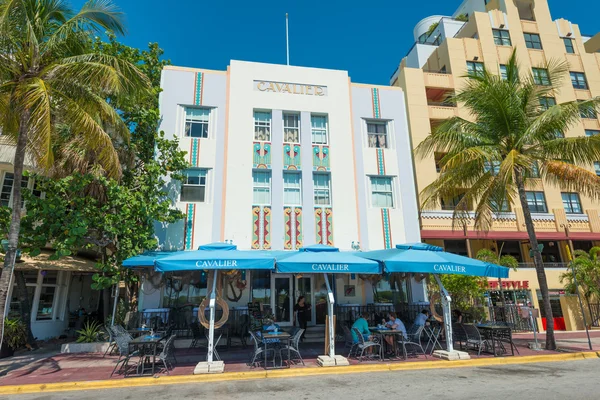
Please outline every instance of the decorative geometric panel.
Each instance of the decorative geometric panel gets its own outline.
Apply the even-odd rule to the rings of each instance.
[[[266,206],[253,206],[252,211],[252,238],[251,247],[254,249],[262,249],[266,250],[271,248],[271,236],[270,232],[271,212],[271,208]]]
[[[296,144],[284,144],[283,147],[284,169],[289,170],[299,170],[301,165],[301,158],[300,153],[301,149],[300,145]]]
[[[383,208],[381,210],[382,217],[382,221],[383,233],[385,249],[389,249],[392,248],[392,235],[391,230],[389,213],[389,209]]]
[[[189,162],[192,167],[196,167],[199,166],[199,159],[200,139],[196,138],[191,138],[189,157]]]
[[[196,205],[192,203],[188,203],[186,207],[186,215],[184,227],[184,250],[192,250],[193,248],[195,211]]]
[[[318,171],[329,171],[330,167],[329,146],[315,145],[313,147],[313,170]]]
[[[371,89],[372,93],[373,117],[376,118],[381,118],[380,105],[379,95],[379,91],[377,88],[373,88]]]
[[[268,142],[253,142],[253,168],[262,169],[271,169],[271,144]]]
[[[378,175],[385,175],[386,173],[385,164],[384,149],[380,148],[376,148],[377,160],[377,167]]]
[[[301,248],[303,241],[301,224],[302,226],[302,209],[299,207],[284,207],[284,248],[290,250],[295,250]]]
[[[199,72],[197,72],[195,77],[194,92],[194,105],[202,105],[203,89],[203,77],[204,79],[203,73]]]
[[[316,243],[318,244],[333,245],[332,214],[332,208],[319,207],[315,209],[315,216],[316,238]]]

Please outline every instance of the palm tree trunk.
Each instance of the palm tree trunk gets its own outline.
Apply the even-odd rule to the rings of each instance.
[[[556,350],[556,345],[554,331],[554,323],[546,275],[540,250],[538,244],[530,209],[527,201],[523,176],[519,171],[515,171],[515,175],[520,201],[523,211],[525,223],[532,250],[537,277],[541,292],[546,319],[546,350]]]
[[[31,328],[31,306],[27,289],[26,283],[25,276],[23,271],[17,270],[19,271],[15,271],[15,280],[17,292],[18,297],[20,305],[20,312],[21,320],[24,324],[26,328],[27,338],[27,346],[33,349],[37,349],[37,344],[33,336]]]
[[[4,317],[6,310],[7,297],[14,267],[19,239],[21,219],[21,197],[22,199],[21,187],[28,136],[28,128],[30,112],[26,109],[21,116],[13,166],[14,168],[14,178],[12,191],[13,195],[12,216],[8,236],[8,249],[5,255],[3,270],[0,279],[0,347],[3,340],[4,332]]]

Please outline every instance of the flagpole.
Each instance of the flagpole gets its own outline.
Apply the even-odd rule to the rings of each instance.
[[[288,13],[286,13],[286,47],[287,61],[287,65],[290,65],[289,48],[289,38],[288,17]]]

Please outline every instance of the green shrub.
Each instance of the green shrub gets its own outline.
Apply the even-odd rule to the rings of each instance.
[[[78,343],[92,343],[100,341],[103,339],[104,331],[103,333],[102,327],[100,323],[96,321],[87,321],[82,329],[77,331],[78,337],[76,341]]]

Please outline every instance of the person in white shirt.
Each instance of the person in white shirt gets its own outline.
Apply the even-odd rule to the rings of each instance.
[[[406,328],[402,321],[399,319],[395,313],[392,312],[388,314],[388,321],[386,324],[387,327],[393,330],[401,331],[404,337],[408,336],[407,335]],[[394,348],[394,335],[385,335],[385,339],[389,346],[388,348],[390,349]]]
[[[425,326],[427,321],[429,317],[429,310],[425,309],[423,309],[421,313],[416,317],[414,324],[417,325],[421,326]]]

